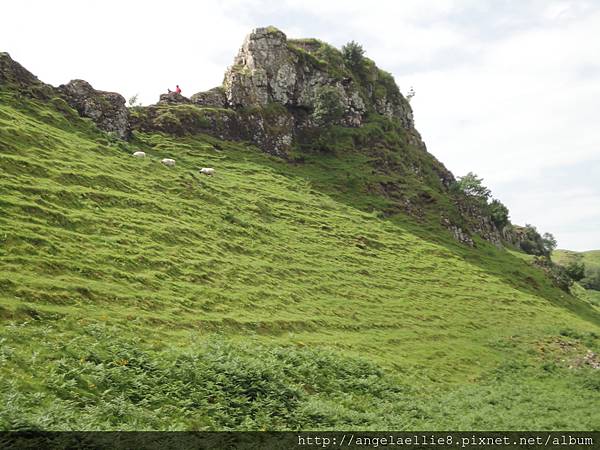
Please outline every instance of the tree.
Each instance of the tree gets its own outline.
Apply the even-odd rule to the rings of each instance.
[[[128,103],[130,107],[137,107],[142,106],[141,102],[139,101],[138,94],[135,94],[129,98]]]
[[[503,203],[496,199],[495,199],[489,204],[490,215],[492,220],[498,229],[504,228],[509,222],[509,211],[507,207]]]
[[[342,53],[345,63],[352,69],[360,69],[363,61],[365,52],[361,45],[354,41],[350,41],[342,47]]]
[[[557,241],[551,233],[545,232],[542,237],[542,241],[543,247],[547,255],[551,254],[553,250],[555,250],[557,245]]]
[[[589,268],[586,272],[585,277],[581,281],[581,285],[587,289],[597,290],[600,291],[600,268]]]
[[[565,266],[565,269],[569,277],[575,281],[579,281],[583,279],[585,275],[585,267],[584,263],[573,261]]]
[[[545,233],[542,237],[535,226],[526,223],[524,237],[520,244],[521,249],[526,253],[535,255],[548,257],[556,247],[557,242],[553,235],[549,233]]]
[[[483,179],[478,177],[473,172],[469,172],[467,175],[458,178],[457,186],[459,190],[468,196],[476,198],[486,203],[491,195],[491,191],[483,185]]]

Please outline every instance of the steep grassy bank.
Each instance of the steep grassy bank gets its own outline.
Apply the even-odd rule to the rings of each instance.
[[[472,429],[558,428],[597,429],[600,424],[598,375],[583,360],[588,350],[599,351],[600,316],[594,309],[552,287],[541,272],[512,254],[479,241],[476,249],[461,246],[426,215],[420,223],[401,214],[385,218],[377,211],[387,200],[365,190],[361,178],[365,156],[351,151],[335,155],[307,155],[303,163],[291,165],[246,146],[201,136],[173,139],[161,135],[138,134],[132,144],[113,142],[58,99],[51,106],[0,92],[0,244],[1,388],[0,428],[94,429],[359,428]],[[216,177],[200,177],[197,167],[216,167]],[[175,157],[178,166],[169,169],[157,162],[164,157]],[[130,153],[140,148],[151,156],[144,160],[130,158]]]

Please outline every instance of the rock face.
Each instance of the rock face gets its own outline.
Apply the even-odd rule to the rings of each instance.
[[[122,139],[128,139],[131,134],[129,119],[129,114],[124,97],[117,93],[100,91],[96,90],[87,82],[83,80],[72,80],[68,84],[59,86],[58,90],[70,106],[77,110],[81,116],[91,118],[97,125],[101,129],[108,132],[114,132]]]
[[[285,33],[272,27],[255,29],[246,38],[234,62],[225,75],[224,86],[228,104],[235,108],[244,107],[264,107],[271,103],[277,103],[291,109],[302,109],[308,112],[312,112],[321,89],[326,86],[334,87],[339,93],[340,106],[343,111],[340,121],[347,126],[360,126],[367,109],[354,82],[346,77],[334,77],[324,64],[320,66],[316,58],[310,58],[308,53],[288,43]]]
[[[474,246],[474,242],[472,238],[469,233],[464,230],[460,227],[451,223],[447,218],[443,218],[442,223],[451,233],[455,240],[461,243],[472,247]]]
[[[8,53],[0,52],[0,84],[13,84],[19,86],[28,86],[41,83],[36,77],[17,62],[12,59]]]
[[[420,136],[414,128],[412,109],[400,92],[391,75],[379,69],[369,60],[359,70],[348,67],[338,49],[316,40],[288,40],[284,33],[273,27],[255,29],[247,36],[232,65],[226,72],[223,85],[224,100],[220,93],[207,101],[208,93],[197,94],[193,98],[201,99],[205,103],[225,105],[236,110],[268,108],[272,104],[282,105],[287,111],[288,117],[278,123],[267,124],[267,128],[277,129],[284,134],[279,138],[270,139],[272,153],[282,154],[295,137],[304,130],[328,124],[336,124],[351,127],[361,127],[370,111],[398,120],[407,131],[409,142],[425,150]],[[324,104],[336,114],[323,114]]]
[[[8,53],[4,52],[0,52],[0,85],[10,85],[18,91],[29,94],[34,97],[47,99],[51,97],[54,90],[51,86],[41,82],[38,78],[26,69],[20,64],[12,59]]]

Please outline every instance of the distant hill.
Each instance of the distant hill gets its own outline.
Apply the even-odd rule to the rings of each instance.
[[[594,250],[582,252],[577,252],[566,250],[555,250],[552,255],[553,261],[561,265],[566,266],[572,263],[583,263],[585,266],[585,275],[584,279],[580,281],[580,284],[587,289],[578,291],[580,296],[590,301],[595,305],[600,306],[600,250]]]
[[[583,262],[587,267],[592,268],[600,269],[600,250],[593,250],[581,252],[577,252],[568,250],[564,250],[558,249],[553,252],[552,259],[556,262],[563,265],[567,264],[570,262]]]
[[[127,109],[120,94],[99,92],[80,79],[57,88],[42,83],[6,54],[0,56],[0,429],[109,430],[411,429],[418,430],[596,429],[600,422],[598,374],[600,345],[600,313],[597,307],[557,288],[546,275],[512,247],[488,214],[461,202],[452,173],[427,152],[414,128],[410,108],[393,82],[368,61],[358,75],[339,61],[340,52],[315,40],[293,41],[293,61],[311,65],[313,80],[326,80],[340,95],[324,90],[324,98],[343,98],[345,107],[331,124],[311,125],[318,104],[307,104],[291,73],[303,65],[286,66],[289,48],[280,48],[281,76],[256,66],[244,54],[284,40],[277,29],[264,29],[248,39],[227,78],[238,90],[219,89],[187,100],[169,94],[157,105]],[[262,103],[265,85],[276,101]],[[214,177],[199,174],[201,167],[215,168]],[[176,159],[173,168],[162,165],[162,158]],[[146,152],[146,158],[131,157],[136,150]]]

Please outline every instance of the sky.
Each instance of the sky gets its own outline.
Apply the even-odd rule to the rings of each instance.
[[[137,93],[143,104],[156,103],[160,94],[179,83],[185,96],[220,85],[226,70],[250,29],[274,24],[292,38],[315,37],[339,47],[351,40],[358,41],[378,66],[392,73],[404,94],[413,86],[416,94],[412,101],[416,126],[431,152],[458,177],[473,170],[510,210],[513,224],[534,224],[540,232],[550,232],[557,236],[559,247],[580,251],[600,248],[600,1],[508,0],[413,0],[391,1],[317,0],[125,1],[3,0],[0,31],[0,51],[6,51],[43,81],[57,86],[77,77],[87,80],[97,89],[120,92],[127,98]]]

